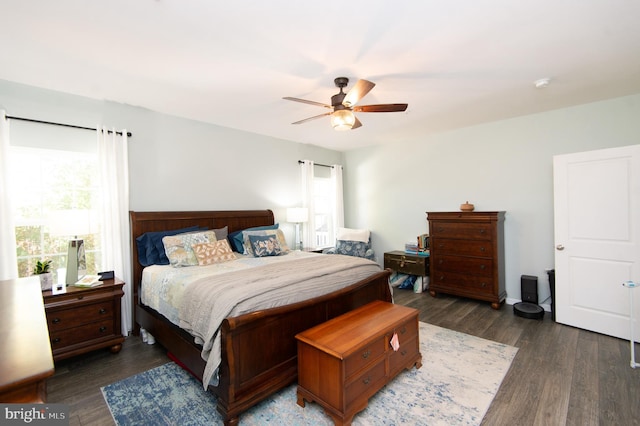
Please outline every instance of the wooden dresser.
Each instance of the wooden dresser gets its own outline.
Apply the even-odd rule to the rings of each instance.
[[[88,288],[84,288],[69,286],[63,294],[54,295],[49,291],[44,291],[43,294],[52,352],[55,361],[81,354],[94,350],[107,347],[114,353],[120,352],[124,338],[121,333],[121,298],[124,294],[122,288],[124,283],[117,278],[112,280],[106,280],[100,285]]]
[[[54,365],[49,341],[39,277],[32,277],[0,281],[0,340],[0,403],[43,403],[46,399],[46,378],[54,374]]]
[[[354,415],[368,406],[368,399],[401,371],[413,367],[420,368],[422,359],[419,349],[419,336],[418,311],[407,307],[379,301],[375,301],[296,335],[298,342],[298,376],[297,403],[304,408],[305,401],[318,403],[333,420],[336,425],[349,425]],[[394,350],[390,343],[395,332],[399,343],[398,350]]]
[[[495,212],[427,212],[430,237],[430,294],[435,297],[439,292],[491,302],[492,308],[499,309],[506,298],[505,283],[504,240],[504,210]]]

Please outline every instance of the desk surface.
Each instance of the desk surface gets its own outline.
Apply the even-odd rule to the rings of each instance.
[[[54,374],[54,367],[42,295],[38,276],[11,280],[0,281],[0,395],[5,395],[23,387],[27,387],[41,381]]]

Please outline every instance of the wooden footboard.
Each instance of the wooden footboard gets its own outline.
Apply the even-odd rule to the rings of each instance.
[[[217,397],[217,409],[223,416],[225,425],[236,425],[240,414],[270,395],[295,381],[297,377],[297,344],[294,336],[298,333],[374,300],[393,301],[389,284],[390,270],[385,270],[339,291],[291,305],[259,311],[237,317],[227,318],[223,321],[221,332],[222,358],[219,370],[219,386],[209,388]],[[196,224],[216,228],[229,225],[229,232],[246,227],[273,224],[273,215],[270,210],[245,212],[177,212],[131,213],[132,249],[134,265],[134,279],[137,297],[142,269],[137,261],[135,238],[145,232],[180,228]],[[150,332],[158,343],[162,345],[196,376],[202,378],[206,362],[201,357],[201,347],[195,344],[191,335],[173,324],[152,309],[140,303],[139,298],[135,297],[135,318],[137,324]]]

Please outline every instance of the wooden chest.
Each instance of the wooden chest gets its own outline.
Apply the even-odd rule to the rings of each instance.
[[[384,253],[384,268],[393,270],[400,273],[423,276],[429,276],[429,257],[415,254],[411,254],[400,251],[392,251]]]
[[[499,309],[506,297],[505,284],[504,241],[504,211],[496,212],[428,212],[427,217],[429,222],[431,267],[430,294],[435,297],[439,292],[482,300],[489,301],[494,309]]]
[[[121,333],[121,298],[124,294],[122,288],[124,284],[121,280],[105,280],[101,285],[89,288],[67,287],[66,293],[53,295],[50,290],[43,292],[46,315],[52,352],[55,361],[88,352],[99,348],[110,347],[111,351],[115,353],[119,352],[124,338]]]
[[[297,403],[304,408],[305,401],[319,403],[338,426],[351,424],[353,416],[367,406],[368,399],[401,371],[412,367],[421,368],[421,358],[419,347],[419,334],[418,311],[407,307],[379,301],[375,301],[296,335],[298,342],[298,378]],[[399,347],[397,351],[393,349],[390,343],[395,333],[398,337]]]

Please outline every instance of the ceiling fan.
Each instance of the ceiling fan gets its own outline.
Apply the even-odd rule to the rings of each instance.
[[[339,93],[331,97],[331,105],[303,99],[291,97],[284,97],[283,99],[324,107],[333,110],[329,112],[294,122],[293,124],[301,124],[325,116],[331,115],[331,123],[335,130],[346,130],[357,129],[363,125],[354,114],[354,112],[399,112],[407,110],[408,104],[389,104],[367,105],[356,106],[357,102],[372,90],[376,83],[361,79],[350,89],[348,93],[344,93],[343,88],[348,85],[349,79],[345,77],[339,77],[334,80],[335,85],[340,89]]]

